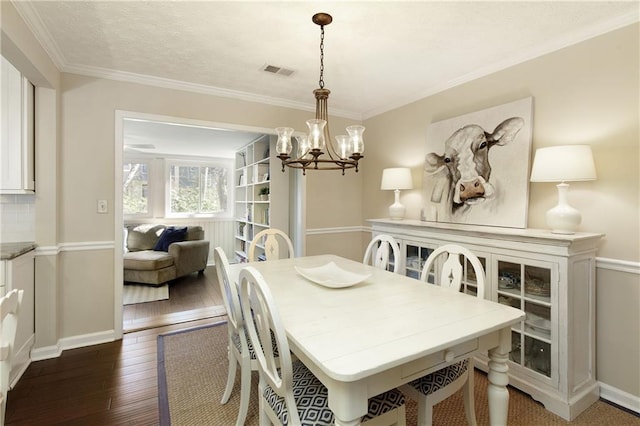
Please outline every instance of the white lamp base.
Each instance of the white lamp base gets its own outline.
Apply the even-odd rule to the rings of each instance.
[[[390,218],[394,220],[400,220],[404,218],[405,214],[405,207],[400,203],[399,198],[400,190],[394,190],[395,196],[395,200],[393,204],[389,208]]]
[[[546,216],[547,225],[551,228],[551,233],[562,234],[574,234],[581,222],[581,213],[576,209],[570,206],[568,203],[567,197],[569,185],[565,183],[561,183],[557,185],[558,191],[558,205],[547,211]]]

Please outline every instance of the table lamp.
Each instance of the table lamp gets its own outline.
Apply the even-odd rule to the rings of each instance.
[[[591,148],[587,145],[570,145],[541,148],[536,151],[531,173],[530,182],[561,182],[557,185],[558,191],[558,204],[546,212],[546,221],[553,233],[562,234],[573,234],[581,222],[581,213],[568,204],[568,187],[567,181],[587,181],[596,179],[596,172]]]
[[[395,201],[389,208],[390,218],[398,220],[404,218],[405,212],[405,207],[400,203],[399,198],[400,190],[405,189],[413,189],[412,180],[410,168],[388,168],[383,170],[381,185],[381,190],[393,190],[395,194]]]

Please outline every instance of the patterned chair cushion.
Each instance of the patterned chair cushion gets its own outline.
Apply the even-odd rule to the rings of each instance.
[[[450,384],[462,375],[467,370],[468,364],[468,359],[467,359],[443,368],[437,371],[410,382],[409,384],[424,395],[429,395]]]
[[[334,423],[334,417],[332,412],[328,407],[328,390],[300,361],[294,361],[292,365],[293,369],[293,389],[294,397],[302,425],[308,426],[330,425]],[[399,391],[395,389],[369,399],[369,413],[363,417],[363,421],[373,418],[404,405],[406,397]],[[281,421],[283,425],[288,425],[288,413],[284,399],[279,397],[268,385],[264,391],[263,396]]]
[[[233,344],[237,348],[238,352],[241,352],[241,348],[240,337],[238,333],[234,333],[232,337]],[[256,359],[256,354],[252,344],[251,339],[247,339],[248,347],[249,352],[251,361]],[[276,342],[275,337],[272,332],[271,338],[272,336],[272,347],[274,352],[274,356],[278,357],[279,355],[278,347]]]

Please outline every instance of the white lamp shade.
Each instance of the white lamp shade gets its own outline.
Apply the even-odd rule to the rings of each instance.
[[[412,189],[413,187],[412,181],[411,172],[409,168],[388,168],[383,170],[381,185],[381,190],[393,190]]]
[[[538,149],[535,156],[530,179],[533,182],[562,182],[557,185],[558,193],[558,204],[546,212],[546,221],[553,233],[564,234],[573,234],[581,222],[581,213],[568,204],[568,191],[569,185],[563,182],[570,181],[587,181],[596,179],[596,173],[591,148],[586,145],[572,145],[570,146],[557,146]]]
[[[567,146],[558,146],[542,148],[536,150],[535,156],[532,168],[530,182],[549,182],[582,181],[594,180],[597,178],[591,147],[587,145],[571,145]]]

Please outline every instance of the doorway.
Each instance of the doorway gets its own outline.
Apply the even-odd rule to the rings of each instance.
[[[124,216],[123,165],[127,159],[133,156],[145,158],[161,158],[161,155],[184,159],[203,158],[202,149],[209,149],[208,156],[234,158],[237,150],[248,143],[251,138],[274,133],[273,129],[255,128],[125,111],[116,111],[115,176],[115,195],[114,202],[116,247],[125,247],[126,239],[123,231],[125,224],[134,222],[147,223],[187,224],[192,222],[205,223],[209,220],[219,225],[225,221],[232,224],[228,238],[234,239],[233,210],[234,203],[231,195],[231,213],[222,218],[188,217],[170,217],[164,212],[163,197],[157,194],[150,207],[152,212],[138,217]],[[204,274],[191,274],[169,282],[169,299],[142,303],[137,306],[123,306],[123,250],[114,250],[115,279],[114,286],[115,329],[119,333],[187,321],[225,314],[211,254],[213,247],[225,244],[219,240],[211,241],[209,262]],[[301,236],[302,222],[296,219],[303,215],[299,212],[301,205],[297,189],[300,183],[292,172],[291,195],[291,213],[290,232],[294,235]],[[231,141],[211,151],[211,140],[207,147],[201,135],[210,135],[212,140]],[[232,242],[225,250],[229,259],[234,259]],[[165,173],[166,165],[160,160],[161,166],[156,165],[156,173]],[[199,139],[188,147],[183,141]],[[166,136],[173,133],[174,143]]]

